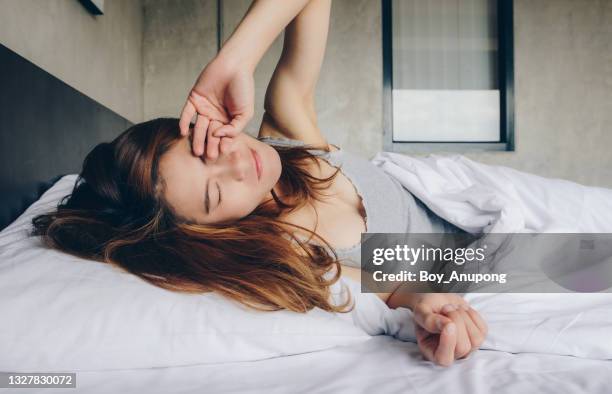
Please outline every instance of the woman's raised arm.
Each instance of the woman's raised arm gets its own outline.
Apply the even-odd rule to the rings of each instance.
[[[218,153],[219,140],[221,135],[234,136],[240,133],[254,114],[254,90],[253,73],[261,58],[274,40],[287,25],[309,2],[308,0],[254,0],[243,18],[217,55],[203,70],[189,94],[181,114],[180,125],[181,133],[186,136],[189,132],[189,123],[197,113],[193,138],[193,153],[199,156],[204,153],[205,142],[208,137],[207,156],[214,160]],[[212,136],[216,131],[218,136]]]
[[[325,53],[330,21],[331,0],[311,0],[306,6],[285,29],[283,50],[280,58],[267,89],[265,99],[265,111],[259,134],[261,136],[278,136],[296,139],[327,149],[328,145],[317,124],[317,119],[315,109],[315,90]]]

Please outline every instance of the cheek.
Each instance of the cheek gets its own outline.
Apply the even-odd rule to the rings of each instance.
[[[266,146],[264,162],[265,166],[264,174],[267,181],[268,185],[265,187],[270,187],[274,185],[279,179],[282,167],[281,163],[280,158],[277,151],[273,148],[269,146]]]
[[[224,206],[224,215],[232,219],[237,219],[242,218],[250,214],[259,204],[257,197],[258,191],[256,193],[252,186],[242,183],[238,184],[234,184],[230,187],[226,187],[226,194],[228,197],[222,205]]]

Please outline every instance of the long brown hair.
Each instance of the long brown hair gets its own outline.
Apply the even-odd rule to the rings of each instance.
[[[199,224],[187,222],[176,216],[162,197],[164,184],[158,173],[158,164],[161,156],[181,138],[177,118],[160,118],[133,125],[111,142],[98,144],[86,157],[72,193],[62,200],[55,211],[35,217],[33,235],[41,235],[48,246],[81,257],[110,263],[140,277],[151,284],[175,291],[194,293],[214,291],[256,309],[265,310],[286,309],[303,313],[317,307],[327,311],[344,312],[352,309],[350,294],[340,305],[330,302],[330,288],[340,277],[341,269],[336,252],[324,239],[308,229],[282,221],[282,215],[306,204],[312,199],[319,199],[338,171],[326,178],[313,177],[304,166],[309,160],[318,163],[314,155],[308,151],[309,145],[294,147],[275,146],[282,163],[279,188],[283,191],[283,200],[272,190],[273,200],[264,201],[250,214],[232,223]],[[287,225],[297,227],[311,234],[307,241],[300,240],[287,230]],[[322,241],[322,245],[309,241],[314,237]]]

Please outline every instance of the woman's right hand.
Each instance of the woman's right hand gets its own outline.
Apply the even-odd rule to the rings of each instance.
[[[452,364],[455,359],[465,358],[470,354],[476,351],[484,341],[488,331],[488,326],[480,314],[475,310],[460,296],[452,293],[416,293],[411,307],[413,311],[417,343],[425,358],[439,365],[448,366]]]
[[[242,131],[254,114],[254,80],[252,70],[241,66],[217,55],[202,71],[188,95],[186,103],[182,111],[179,124],[182,136],[188,135],[190,122],[195,114],[197,116],[193,133],[192,144],[193,153],[198,157],[206,152],[206,157],[212,160],[217,158],[221,137],[234,137]]]

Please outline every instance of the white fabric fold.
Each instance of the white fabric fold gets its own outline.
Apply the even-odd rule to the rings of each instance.
[[[491,233],[612,233],[612,190],[581,185],[570,181],[542,177],[506,167],[483,164],[459,155],[415,157],[389,152],[380,152],[371,161],[398,181],[439,216],[472,234]],[[481,348],[515,353],[544,353],[596,359],[612,359],[612,293],[551,293],[547,294],[517,293],[468,293],[463,296],[483,317],[489,326],[489,333]],[[356,322],[370,334],[375,334],[377,323],[379,331],[405,341],[415,341],[412,315],[408,309],[390,310],[383,302],[363,301]],[[372,294],[360,294],[360,297],[378,297]],[[352,291],[360,291],[354,285]]]
[[[416,157],[390,152],[380,152],[371,161],[397,180],[439,216],[470,233],[513,233],[517,232],[582,233],[612,232],[612,190],[603,188],[586,186],[566,180],[542,177],[502,166],[487,165],[460,155],[429,155],[425,157]]]

